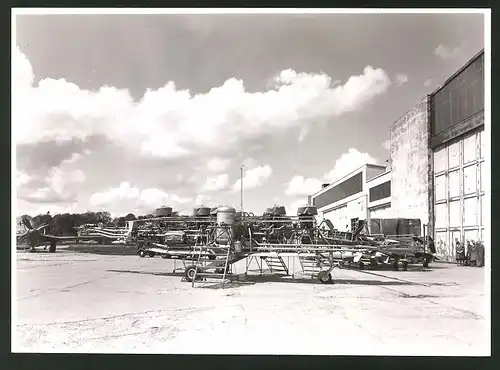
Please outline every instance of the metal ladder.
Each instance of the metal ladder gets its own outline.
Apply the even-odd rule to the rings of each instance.
[[[305,252],[303,253],[299,253],[299,261],[304,275],[309,276],[312,278],[316,276],[321,270],[321,262],[318,257],[316,253]]]
[[[288,277],[289,273],[289,269],[283,259],[280,255],[276,253],[276,256],[266,256],[263,258],[268,266],[270,270],[271,274],[276,273],[285,273]]]
[[[224,289],[225,284],[231,280],[227,278],[232,276],[231,269],[232,261],[230,261],[231,255],[231,251],[233,244],[231,234],[227,234],[229,235],[228,243],[225,245],[219,245],[213,246],[202,244],[198,245],[198,258],[196,262],[194,273],[191,283],[194,288],[195,283],[200,281],[207,282],[208,277],[209,278],[220,280]],[[224,257],[218,260],[208,262],[208,258],[202,254],[203,250],[208,251],[208,249],[215,250],[217,249],[222,250],[226,249],[227,250]],[[216,272],[208,272],[206,271],[214,269]],[[222,273],[218,272],[219,269],[223,269]]]
[[[195,283],[202,281],[206,283],[209,278],[214,279],[222,283],[222,288],[226,283],[230,282],[229,276],[231,276],[231,265],[229,260],[231,254],[231,250],[229,246],[225,247],[227,251],[223,259],[216,261],[211,261],[209,264],[205,258],[202,259],[202,254],[200,253],[197,260],[196,267],[193,278],[191,282],[193,287],[195,287]],[[207,269],[215,269],[215,272],[208,272]],[[217,270],[222,270],[222,272],[218,272]],[[203,247],[199,249],[203,250]]]

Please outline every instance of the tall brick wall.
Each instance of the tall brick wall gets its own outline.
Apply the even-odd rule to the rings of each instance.
[[[391,192],[391,204],[394,217],[413,218],[419,218],[424,225],[429,223],[429,189],[431,185],[429,181],[430,162],[429,153],[429,123],[428,100],[427,96],[402,117],[394,123],[390,130],[391,148],[391,167],[392,171]]]

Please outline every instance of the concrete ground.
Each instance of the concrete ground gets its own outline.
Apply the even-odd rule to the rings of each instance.
[[[225,289],[206,289],[211,286],[201,284],[195,288],[172,273],[173,261],[159,258],[140,258],[136,256],[93,255],[58,249],[57,254],[17,252],[17,292],[13,352],[190,353],[292,354],[441,355],[490,355],[484,284],[485,268],[472,268],[434,263],[428,270],[383,271],[333,270],[334,284],[324,285],[310,279],[249,277],[246,283],[236,283]],[[299,262],[288,261],[291,268],[298,270]],[[236,272],[244,272],[244,262],[235,267]]]

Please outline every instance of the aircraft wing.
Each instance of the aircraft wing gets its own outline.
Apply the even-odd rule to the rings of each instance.
[[[57,241],[84,240],[95,240],[101,237],[96,236],[61,236],[49,235],[43,234],[43,238],[44,238],[50,241]]]

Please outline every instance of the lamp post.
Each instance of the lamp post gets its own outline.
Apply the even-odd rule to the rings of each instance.
[[[240,170],[240,187],[241,185],[240,194],[240,200],[241,204],[240,205],[241,216],[243,219],[243,177],[244,165],[241,165]]]

